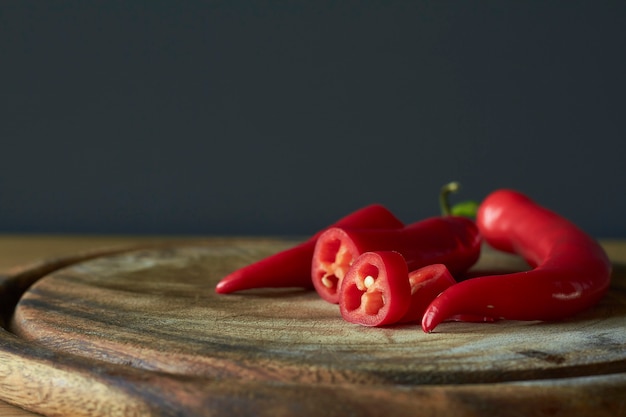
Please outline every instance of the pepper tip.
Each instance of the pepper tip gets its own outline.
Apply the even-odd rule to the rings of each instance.
[[[433,311],[429,307],[424,314],[422,320],[422,330],[426,333],[432,333],[435,328],[438,324],[440,320],[434,320],[437,319],[437,310]]]
[[[227,294],[233,291],[233,289],[229,287],[229,281],[224,279],[223,279],[217,283],[215,287],[215,292],[219,294]]]

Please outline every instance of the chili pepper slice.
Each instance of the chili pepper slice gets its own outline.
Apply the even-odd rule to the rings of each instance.
[[[426,219],[409,225],[401,229],[371,230],[351,230],[335,227],[327,229],[319,236],[315,247],[311,269],[311,276],[315,289],[324,300],[338,304],[341,282],[352,264],[362,253],[376,251],[396,251],[404,256],[409,270],[414,270],[427,265],[437,263],[445,264],[453,274],[461,274],[471,267],[478,259],[480,254],[481,238],[475,223],[467,218],[451,216],[443,216]]]
[[[380,251],[376,252],[367,252],[360,255],[348,271],[341,285],[341,298],[339,303],[341,315],[346,321],[367,326],[381,326],[394,323],[404,316],[410,305],[411,293],[408,277],[407,265],[403,256],[397,252],[391,251]]]
[[[446,289],[458,283],[444,264],[435,264],[426,266],[415,271],[410,271],[408,277],[411,289],[411,299],[409,309],[400,322],[421,322],[425,311],[432,301],[442,293]],[[448,321],[477,322],[494,322],[495,320],[491,317],[478,316],[465,314],[459,314],[449,318]]]
[[[248,289],[257,288],[299,287],[312,288],[310,269],[316,240],[325,229],[319,231],[303,243],[277,253],[241,268],[227,275],[218,282],[215,289],[216,293],[225,294]],[[401,228],[405,225],[391,211],[379,204],[371,204],[351,213],[335,222],[332,226],[351,228],[384,229],[396,229]]]
[[[424,312],[429,305],[439,294],[452,285],[457,284],[449,270],[444,264],[431,264],[408,273],[408,278],[411,296],[409,309],[400,320],[400,322],[421,322]]]
[[[430,332],[446,318],[460,314],[517,320],[540,320],[544,321],[565,319],[595,305],[609,288],[612,265],[607,255],[599,243],[574,224],[553,211],[541,206],[523,194],[512,190],[503,189],[491,193],[480,206],[477,215],[477,225],[486,242],[496,249],[521,255],[532,267],[530,271],[473,278],[456,284],[446,290],[430,304],[423,317],[422,327],[425,332]]]

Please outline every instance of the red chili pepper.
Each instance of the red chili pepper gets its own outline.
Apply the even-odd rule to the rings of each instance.
[[[301,244],[275,254],[239,269],[231,273],[219,281],[215,289],[217,293],[225,294],[247,289],[269,287],[297,287],[312,288],[311,275],[311,262],[316,241],[323,229]],[[360,209],[338,220],[332,226],[351,228],[382,229],[396,229],[401,228],[405,225],[392,213],[382,205],[374,204]]]
[[[446,290],[430,304],[423,318],[422,327],[425,332],[430,332],[446,318],[460,314],[517,320],[557,320],[569,317],[595,305],[609,288],[612,267],[609,259],[599,243],[568,220],[536,203],[521,193],[509,190],[498,190],[489,195],[480,206],[477,215],[477,225],[486,242],[497,249],[521,255],[533,269],[523,272],[474,278],[458,283]]]
[[[364,252],[395,250],[404,256],[409,270],[414,270],[433,263],[443,263],[454,273],[463,273],[476,262],[480,254],[481,238],[474,222],[464,217],[443,216],[426,219],[396,230],[350,230],[336,227],[330,228],[319,236],[315,248],[311,270],[311,275],[314,287],[322,298],[332,303],[338,303],[341,282],[353,262]]]
[[[397,252],[391,251],[380,251],[376,252],[367,252],[360,255],[346,274],[341,286],[341,300],[339,304],[342,317],[349,322],[369,326],[381,326],[394,323],[404,316],[410,306],[411,292],[409,281],[407,265],[403,256]]]

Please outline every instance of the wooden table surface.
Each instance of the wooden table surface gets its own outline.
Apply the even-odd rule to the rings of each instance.
[[[169,237],[135,236],[53,236],[23,235],[0,235],[0,272],[5,272],[16,266],[43,259],[47,259],[70,255],[88,250],[106,247],[129,246],[153,243],[202,240],[207,238]],[[602,244],[613,261],[626,264],[626,241],[610,240],[602,240]],[[0,416],[33,416],[37,415],[0,401]]]

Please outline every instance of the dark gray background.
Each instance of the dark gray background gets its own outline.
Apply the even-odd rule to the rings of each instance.
[[[361,206],[374,202],[384,203],[406,222],[438,214],[437,194],[441,185],[453,179],[465,186],[455,200],[483,198],[491,189],[513,187],[569,218],[595,236],[626,238],[626,93],[626,1],[375,1],[361,2],[147,1],[1,1],[0,6],[0,232],[57,233],[241,234],[306,235]]]

